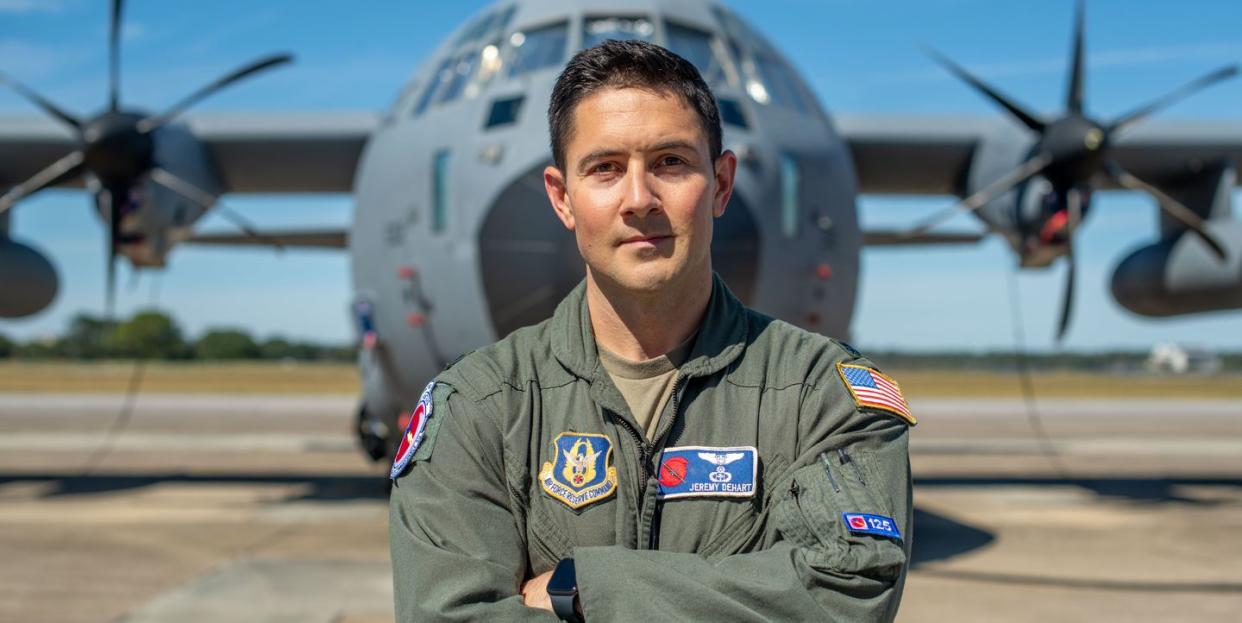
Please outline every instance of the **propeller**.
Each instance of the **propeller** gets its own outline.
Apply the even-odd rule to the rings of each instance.
[[[1075,270],[1073,236],[1082,220],[1088,195],[1094,189],[1093,180],[1102,175],[1112,179],[1118,186],[1144,192],[1154,197],[1163,212],[1181,223],[1201,239],[1219,259],[1226,259],[1224,247],[1208,230],[1204,219],[1177,200],[1127,171],[1111,157],[1110,150],[1118,135],[1159,111],[1205,88],[1236,75],[1240,71],[1237,65],[1226,66],[1198,78],[1107,123],[1098,122],[1084,114],[1085,70],[1084,2],[1077,4],[1064,115],[1051,121],[1046,121],[935,50],[927,50],[934,60],[985,97],[1002,108],[1038,137],[1027,159],[996,180],[957,203],[924,219],[903,234],[914,239],[960,213],[974,212],[1037,175],[1047,179],[1057,196],[1065,198],[1065,257],[1068,264],[1065,292],[1056,340],[1061,341],[1067,332],[1073,301]],[[1000,232],[1015,242],[1014,232]],[[991,231],[999,229],[989,224]]]
[[[1065,239],[1066,277],[1062,301],[1062,305],[1057,327],[1056,338],[1058,342],[1063,340],[1068,330],[1073,307],[1076,277],[1076,263],[1073,239],[1072,235],[1067,235]],[[1066,195],[1067,217],[1066,228],[1067,232],[1075,232],[1082,218],[1083,192],[1079,189],[1075,188],[1069,190]]]
[[[158,165],[154,157],[154,133],[202,100],[248,77],[292,61],[290,54],[273,54],[248,63],[193,92],[159,114],[147,115],[123,111],[120,105],[120,34],[123,0],[113,0],[111,7],[108,48],[109,70],[108,105],[104,112],[90,119],[79,119],[26,86],[0,72],[0,82],[50,116],[71,129],[78,137],[78,147],[0,196],[0,216],[20,201],[46,188],[87,175],[97,181],[97,201],[102,212],[106,212],[109,240],[107,246],[107,310],[110,317],[114,302],[115,266],[122,240],[123,221],[129,208],[131,192],[147,178],[209,208],[214,203],[215,197],[187,183]]]
[[[282,252],[285,250],[284,244],[275,238],[259,233],[250,221],[232,209],[218,205],[215,196],[189,182],[162,168],[154,168],[150,173],[151,180],[206,209],[215,208],[219,214],[231,222],[250,238],[273,247]]]

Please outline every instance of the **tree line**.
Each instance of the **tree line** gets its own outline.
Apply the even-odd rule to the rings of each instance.
[[[268,360],[351,361],[357,356],[353,345],[332,345],[290,340],[278,336],[260,340],[239,328],[211,328],[195,339],[188,339],[172,317],[160,310],[146,309],[137,312],[126,320],[112,321],[87,314],[79,314],[71,319],[66,331],[60,336],[22,341],[13,340],[0,333],[0,358],[23,359],[64,359],[87,360],[123,359],[191,360]]]
[[[124,321],[111,321],[87,314],[79,314],[71,320],[65,333],[57,337],[19,342],[0,334],[0,359],[61,359],[92,360],[137,358],[167,360],[266,360],[353,361],[356,356],[356,346],[321,344],[275,337],[261,340],[238,328],[212,328],[193,340],[187,339],[173,318],[160,310],[149,309],[140,311]],[[1024,365],[1036,370],[1070,370],[1124,372],[1141,369],[1150,353],[1142,351],[1030,353],[1023,359],[1013,352],[920,352],[868,351],[869,358],[884,368],[950,370],[959,369],[1014,372]],[[1242,371],[1242,353],[1219,353],[1225,371]]]

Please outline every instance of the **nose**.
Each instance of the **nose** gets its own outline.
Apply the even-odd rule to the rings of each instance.
[[[645,166],[630,166],[626,174],[625,183],[625,191],[622,206],[622,214],[632,214],[640,218],[645,216],[653,210],[658,210],[660,206],[659,200],[652,190],[650,183],[650,176]]]

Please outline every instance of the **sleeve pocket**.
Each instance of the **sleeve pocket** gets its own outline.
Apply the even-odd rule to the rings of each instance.
[[[879,515],[894,519],[895,525],[901,525],[881,501],[884,496],[872,495],[865,480],[847,464],[842,466],[831,455],[828,462],[818,461],[795,471],[776,510],[775,518],[783,536],[808,551],[807,563],[827,571],[863,575],[886,581],[897,581],[907,560],[903,545],[899,539],[850,531],[844,517],[844,513],[861,513]]]

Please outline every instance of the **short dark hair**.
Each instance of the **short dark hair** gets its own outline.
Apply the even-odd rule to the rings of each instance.
[[[548,108],[548,118],[554,164],[565,171],[565,150],[573,132],[573,116],[576,105],[590,95],[604,88],[640,88],[679,96],[696,112],[708,141],[712,159],[717,158],[722,152],[721,124],[716,100],[694,65],[685,59],[658,45],[636,40],[608,40],[596,46],[583,50],[574,55],[556,81]]]

